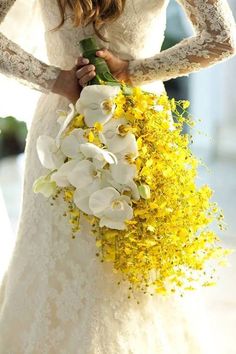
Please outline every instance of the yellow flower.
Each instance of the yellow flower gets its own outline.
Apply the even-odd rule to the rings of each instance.
[[[88,140],[90,143],[94,142],[95,138],[95,137],[92,131],[90,131],[88,135]]]
[[[71,201],[73,198],[73,193],[74,195],[73,191],[68,189],[69,190],[65,189],[64,196],[67,201]]]
[[[173,111],[177,110],[176,109],[176,105],[175,100],[173,97],[170,102],[172,112]]]
[[[74,128],[83,128],[85,125],[84,121],[84,117],[83,115],[79,115],[75,117],[72,123]]]
[[[98,132],[102,132],[103,130],[103,126],[100,122],[96,122],[94,125],[95,130]]]
[[[183,100],[182,102],[182,106],[184,110],[185,109],[189,108],[190,104],[191,103],[187,100]]]

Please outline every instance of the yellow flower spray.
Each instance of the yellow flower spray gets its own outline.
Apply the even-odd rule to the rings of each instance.
[[[230,250],[223,249],[215,232],[208,228],[214,220],[222,230],[223,226],[223,216],[216,203],[211,201],[213,191],[206,185],[198,187],[196,182],[197,174],[197,169],[200,163],[193,155],[189,147],[190,139],[189,134],[183,134],[183,126],[187,124],[192,127],[193,123],[187,111],[190,102],[170,100],[166,95],[158,96],[135,88],[128,95],[123,89],[115,99],[116,107],[114,118],[124,118],[128,121],[128,125],[122,128],[123,133],[130,131],[135,134],[138,146],[139,156],[134,162],[130,156],[128,162],[136,164],[138,173],[134,181],[138,186],[141,197],[139,201],[133,201],[134,216],[132,220],[128,221],[126,230],[122,231],[110,229],[106,227],[99,227],[99,218],[86,216],[90,220],[98,249],[97,255],[102,262],[113,262],[113,271],[123,273],[123,279],[130,282],[132,290],[138,290],[152,294],[157,293],[166,294],[174,292],[178,289],[185,290],[193,290],[199,285],[208,286],[215,284],[216,264],[223,264]],[[68,205],[68,209],[74,234],[79,230],[79,220],[80,212],[73,203],[73,188],[64,188],[64,198]],[[97,122],[88,137],[99,146],[103,146],[98,137],[103,125]],[[82,117],[78,116],[71,122],[67,133],[84,124]]]

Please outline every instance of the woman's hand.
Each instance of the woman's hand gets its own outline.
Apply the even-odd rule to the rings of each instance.
[[[98,51],[97,50],[96,54],[98,57],[103,58],[106,62],[113,76],[120,81],[124,81],[126,83],[131,84],[128,72],[129,61],[121,59],[113,54],[108,50],[107,49],[103,49]]]
[[[123,60],[119,58],[114,55],[109,51],[107,49],[103,49],[96,52],[97,56],[104,59],[107,63],[110,70],[113,76],[119,80],[128,83],[130,83],[128,72],[128,67],[129,63],[127,60]],[[78,79],[80,86],[83,86],[87,84],[96,74],[94,65],[90,64],[88,59],[79,57],[77,63],[77,64],[80,68],[77,70],[76,75]]]
[[[61,70],[61,71],[54,84],[52,88],[52,92],[58,94],[67,98],[70,102],[75,103],[78,99],[80,95],[81,91],[83,87],[95,74],[90,75],[88,71],[91,71],[91,66],[87,65],[89,63],[88,59],[87,59],[80,57],[77,61],[75,66],[70,70]],[[85,77],[81,76],[81,85],[77,77],[76,73],[81,69],[86,66],[86,73]],[[95,67],[93,65],[92,68],[94,72]]]
[[[76,62],[76,65],[70,70],[62,70],[52,88],[52,92],[63,96],[67,98],[70,102],[75,103],[78,99],[80,95],[82,89],[96,74],[94,65],[90,64],[88,58],[79,57]],[[110,70],[114,77],[121,81],[131,84],[130,83],[128,72],[128,67],[129,63],[127,60],[123,60],[117,57],[105,48],[96,52],[96,56],[103,58],[107,63]]]

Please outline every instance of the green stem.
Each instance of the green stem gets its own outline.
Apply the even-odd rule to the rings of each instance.
[[[95,38],[89,37],[91,38],[87,38],[80,41],[80,46],[82,53],[85,58],[88,58],[90,63],[94,65],[96,69],[96,75],[93,79],[88,82],[88,85],[105,85],[120,86],[120,83],[113,77],[105,60],[102,58],[96,56],[96,52],[100,49],[96,42]]]

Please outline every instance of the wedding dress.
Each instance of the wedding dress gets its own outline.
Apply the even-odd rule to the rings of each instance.
[[[55,112],[59,109],[67,109],[68,101],[64,98],[49,92],[61,68],[70,69],[80,54],[78,42],[83,38],[93,35],[92,25],[82,29],[73,27],[73,19],[69,9],[66,23],[58,31],[49,31],[58,25],[60,17],[56,0],[39,0],[45,27],[45,37],[50,65],[43,63],[0,34],[0,71],[42,92],[27,138],[23,203],[15,248],[8,268],[1,286],[0,299],[0,354],[203,354],[204,348],[198,337],[198,331],[194,326],[195,316],[188,312],[196,306],[190,299],[191,306],[187,306],[190,294],[182,299],[175,295],[167,298],[136,293],[135,298],[127,299],[128,283],[117,284],[121,276],[112,272],[111,264],[101,263],[96,256],[95,238],[89,234],[89,224],[82,219],[82,228],[76,239],[71,238],[70,226],[65,222],[63,201],[59,199],[51,206],[49,201],[41,195],[32,193],[32,185],[35,179],[45,173],[38,159],[35,146],[37,137],[42,134],[55,136],[58,129]],[[98,39],[99,43],[121,57],[130,60],[130,71],[132,82],[158,94],[164,91],[163,81],[190,73],[214,64],[235,54],[235,25],[232,14],[225,0],[179,0],[195,30],[195,35],[182,41],[172,48],[159,53],[164,37],[166,10],[169,0],[127,0],[124,13],[115,22],[104,27],[101,31],[110,42],[103,42]],[[0,19],[4,19],[15,0],[0,0]],[[199,325],[204,329],[203,318]]]

